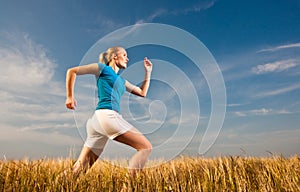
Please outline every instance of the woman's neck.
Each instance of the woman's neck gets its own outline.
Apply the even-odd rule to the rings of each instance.
[[[110,62],[109,65],[111,68],[112,66],[112,69],[116,72],[114,73],[118,73],[119,69],[119,68],[114,62]]]

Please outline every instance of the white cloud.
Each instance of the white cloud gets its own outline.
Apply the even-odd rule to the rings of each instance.
[[[154,19],[163,15],[165,15],[169,12],[168,11],[167,9],[157,9],[159,10],[155,10],[152,14],[147,17],[143,19],[138,20],[136,23],[139,24],[147,22],[152,22]]]
[[[199,1],[198,3],[191,5],[187,7],[183,7],[180,9],[161,8],[156,10],[151,14],[147,17],[139,20],[135,23],[141,24],[139,23],[151,22],[155,19],[162,16],[174,15],[179,16],[177,15],[188,14],[194,12],[198,12],[211,8],[216,2],[216,0],[208,0],[206,1]]]
[[[283,60],[265,64],[256,66],[257,67],[252,68],[252,72],[256,74],[261,74],[273,72],[278,72],[283,71],[296,66],[298,65],[296,61],[291,59],[287,60]]]
[[[284,49],[292,48],[296,48],[300,47],[300,43],[293,43],[295,44],[290,44],[278,46],[265,49],[260,50],[257,52],[272,52]]]
[[[193,12],[199,12],[199,11],[208,9],[215,5],[216,1],[217,0],[210,0],[212,1],[208,0],[210,1],[200,1],[196,4],[191,7],[186,8],[178,12],[186,13]]]
[[[230,107],[237,107],[243,105],[239,103],[231,103],[233,104],[228,104],[225,106]]]
[[[273,96],[286,93],[292,91],[293,91],[300,88],[300,83],[296,83],[286,87],[274,90],[263,92],[260,93],[254,96],[258,97],[264,97]]]
[[[65,141],[68,146],[71,142],[78,143],[78,138],[74,138],[65,134],[57,132],[59,130],[75,127],[72,114],[67,111],[64,105],[65,97],[65,83],[58,82],[54,78],[55,70],[57,66],[56,62],[52,59],[44,46],[33,41],[28,34],[16,33],[9,33],[1,32],[0,59],[0,64],[2,69],[0,72],[0,102],[1,106],[0,111],[0,127],[2,134],[0,136],[0,141],[8,141],[22,147],[22,142],[30,143],[39,142],[46,144],[55,145],[59,143],[61,144]],[[38,131],[45,130],[44,133]]]
[[[234,112],[235,115],[242,117],[246,116],[246,113],[241,111]]]
[[[44,84],[49,82],[52,78],[54,74],[54,70],[57,64],[47,56],[46,49],[42,46],[34,42],[30,39],[28,35],[22,33],[22,36],[17,38],[13,38],[10,47],[0,47],[0,61],[2,69],[0,73],[1,79],[0,77],[1,88],[3,85],[7,87],[7,83],[14,88],[17,88],[14,86],[23,87],[32,87]]]
[[[253,116],[270,115],[283,114],[287,114],[291,113],[291,112],[285,109],[277,110],[265,108],[259,108],[261,109],[256,109],[244,111],[237,111],[233,113],[237,116],[243,117],[248,116]]]
[[[106,16],[98,13],[97,15],[98,15],[95,19],[95,21],[94,21],[97,27],[95,28],[89,28],[84,30],[90,34],[96,34],[97,36],[101,36],[105,34],[115,30],[119,28],[123,27],[127,24],[121,23]]]

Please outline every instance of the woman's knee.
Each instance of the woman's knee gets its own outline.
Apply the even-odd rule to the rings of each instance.
[[[152,144],[146,139],[144,143],[143,142],[143,147],[139,150],[143,149],[141,150],[147,150],[148,152],[152,152]]]

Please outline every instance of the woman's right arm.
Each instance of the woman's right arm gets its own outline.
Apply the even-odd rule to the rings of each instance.
[[[99,68],[97,63],[87,65],[79,66],[71,68],[68,69],[66,75],[66,103],[65,103],[67,108],[71,109],[75,109],[76,105],[76,101],[74,98],[74,86],[76,78],[77,75],[92,74],[99,76]]]

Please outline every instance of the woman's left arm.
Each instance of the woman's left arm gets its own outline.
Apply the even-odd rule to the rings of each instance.
[[[150,84],[150,80],[152,68],[152,64],[150,60],[147,59],[147,57],[144,58],[144,63],[145,73],[144,80],[141,85],[140,87],[134,85],[127,81],[125,83],[126,90],[131,93],[142,97],[146,97]]]

